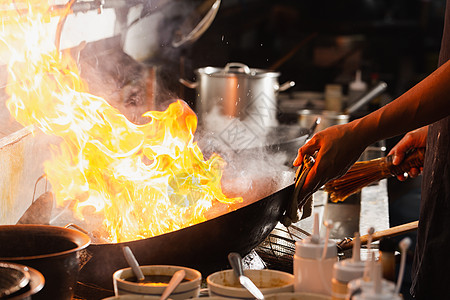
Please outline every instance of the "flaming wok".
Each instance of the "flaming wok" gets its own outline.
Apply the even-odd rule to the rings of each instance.
[[[85,261],[80,271],[78,291],[76,293],[79,297],[83,293],[88,293],[91,298],[93,292],[104,293],[99,298],[112,292],[112,273],[118,269],[128,267],[121,248],[128,245],[141,265],[156,264],[167,264],[178,265],[195,268],[205,276],[217,270],[228,268],[227,255],[231,252],[237,252],[244,256],[266,238],[281,218],[294,192],[294,174],[289,172],[290,177],[285,179],[292,183],[280,190],[268,196],[253,203],[213,219],[176,231],[145,239],[120,243],[92,243],[83,254]]]

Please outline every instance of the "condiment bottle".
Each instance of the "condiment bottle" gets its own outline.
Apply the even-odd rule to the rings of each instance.
[[[343,260],[335,263],[333,267],[332,290],[332,300],[345,300],[347,296],[348,292],[347,286],[350,281],[364,276],[365,263],[360,259],[360,246],[361,244],[359,231],[355,235],[353,247],[352,252],[352,258]]]
[[[374,284],[375,272],[376,272],[375,267],[377,263],[374,252],[371,252],[369,257],[366,262],[365,266],[364,277],[352,280],[348,284],[348,293],[346,299],[351,299],[349,300],[355,299],[354,297],[361,294],[363,290],[368,290],[373,289]],[[388,291],[392,293],[395,291],[395,283],[381,278],[381,286],[384,291]]]
[[[367,89],[367,83],[361,80],[361,70],[357,70],[354,81],[350,82],[348,92],[348,105],[350,105],[354,103],[359,99],[366,93]]]
[[[319,232],[319,218],[317,212],[314,216],[314,223],[313,234],[308,238],[296,242],[296,249],[294,257],[294,288],[296,292],[307,292],[327,295],[331,295],[331,283],[333,266],[336,261],[337,263],[337,247],[335,242],[328,239],[331,226],[331,222],[328,222],[329,226],[327,226],[327,235],[325,239],[320,237]]]
[[[342,86],[339,84],[327,84],[325,87],[325,106],[326,110],[330,111],[341,112],[342,110],[342,97],[343,99],[342,90]]]
[[[383,283],[382,274],[382,268],[381,263],[377,262],[373,265],[372,280],[373,284],[369,287],[363,288],[361,293],[357,295],[353,296],[352,300],[402,300],[402,298],[395,290],[393,291],[390,287]]]
[[[382,267],[382,276],[387,280],[391,281],[395,281],[396,277],[396,268],[395,251],[396,245],[394,241],[390,238],[384,238],[380,240],[379,245],[380,260]]]

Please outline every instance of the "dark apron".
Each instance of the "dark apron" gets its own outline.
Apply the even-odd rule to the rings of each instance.
[[[422,184],[421,204],[416,248],[412,272],[412,281],[411,294],[418,299],[444,299],[450,297],[450,146],[450,117],[447,117],[429,126],[427,141],[427,149],[425,157]],[[447,0],[444,29],[439,60],[440,66],[450,58],[450,0]],[[450,94],[449,101],[450,106]]]

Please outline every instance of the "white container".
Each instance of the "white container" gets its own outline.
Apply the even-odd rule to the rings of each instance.
[[[330,300],[332,299],[328,296],[323,295],[319,294],[303,293],[281,293],[277,294],[272,294],[265,297],[265,300]]]
[[[361,70],[357,70],[354,81],[350,82],[349,86],[348,97],[348,104],[350,105],[354,103],[364,95],[367,91],[368,86],[366,82],[362,81],[361,76]]]
[[[325,106],[326,110],[338,112],[341,112],[343,107],[343,101],[342,86],[339,84],[327,84],[325,87]]]
[[[331,285],[333,265],[337,262],[337,250],[336,243],[331,240],[320,238],[319,233],[318,214],[315,214],[314,227],[313,235],[308,238],[296,242],[296,251],[294,257],[294,275],[295,281],[294,288],[295,292],[312,293],[327,295],[331,295]],[[324,254],[324,247],[326,251]]]
[[[244,270],[244,275],[250,278],[255,285],[260,289],[264,296],[271,294],[287,292],[292,293],[294,289],[294,276],[290,273],[274,270],[262,269],[264,270]],[[207,277],[208,288],[210,297],[222,297],[240,299],[254,299],[250,292],[243,287],[241,285],[233,270],[224,270],[212,274]]]
[[[365,268],[365,262],[361,261],[360,256],[360,237],[359,233],[356,233],[352,252],[352,258],[336,262],[333,267],[332,290],[332,300],[345,300],[347,296],[348,292],[348,283],[352,280],[357,279],[363,277]]]
[[[370,281],[365,281],[361,279],[350,281],[349,286],[349,294],[348,299],[357,300],[402,300],[402,297],[395,293],[395,287],[394,283],[386,280],[382,279],[381,263],[375,261],[372,265],[372,269]]]
[[[175,300],[179,300],[196,297],[199,295],[201,282],[201,273],[196,270],[179,266],[163,265],[149,265],[140,267],[144,275],[144,276],[151,275],[162,275],[173,276],[175,272],[182,269],[186,272],[185,278],[188,281],[181,282],[171,294],[169,297]],[[128,294],[135,295],[161,296],[167,285],[152,285],[130,281],[135,276],[131,268],[126,268],[116,271],[113,275],[113,280],[115,296],[128,295]]]
[[[105,300],[158,300],[161,298],[158,296],[154,296],[136,295],[122,295],[120,296],[115,296],[102,299]],[[167,298],[167,300],[172,300],[171,298]]]

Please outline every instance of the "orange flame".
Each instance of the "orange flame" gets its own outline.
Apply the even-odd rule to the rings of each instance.
[[[7,106],[13,116],[24,126],[37,124],[44,133],[61,137],[63,141],[60,146],[54,148],[52,160],[45,162],[44,167],[59,206],[68,200],[75,201],[74,209],[78,218],[92,218],[100,216],[103,230],[107,232],[106,238],[113,242],[127,241],[158,235],[192,225],[206,220],[205,214],[217,203],[231,204],[242,201],[242,198],[226,198],[221,189],[221,177],[225,162],[216,154],[206,161],[199,147],[194,141],[194,135],[197,125],[196,115],[181,99],[171,104],[166,111],[150,111],[144,114],[151,121],[143,125],[136,125],[130,122],[104,99],[88,93],[85,83],[81,80],[76,64],[67,52],[59,53],[54,44],[54,26],[50,26],[52,16],[59,15],[41,0],[28,1],[28,10],[24,13],[14,9],[0,12],[8,21],[7,28],[0,32],[0,51],[9,53],[7,93],[10,97],[7,102]],[[15,7],[12,1],[0,1],[0,7]]]

